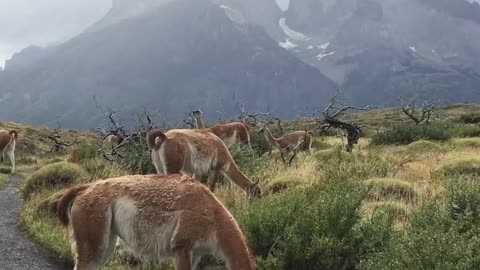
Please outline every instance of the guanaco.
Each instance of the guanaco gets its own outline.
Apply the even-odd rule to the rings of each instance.
[[[0,130],[0,151],[2,152],[1,161],[2,163],[5,159],[5,155],[6,153],[9,158],[12,166],[11,173],[12,175],[15,171],[15,151],[16,143],[18,138],[18,134],[17,131],[13,130],[9,131],[5,130]]]
[[[213,134],[205,130],[197,130],[181,129],[171,130],[165,133],[157,129],[153,129],[147,133],[147,142],[151,152],[151,157],[158,174],[162,175],[183,172],[193,176],[195,179],[199,180],[204,176],[208,176],[208,185],[211,191],[214,192],[217,180],[220,176],[225,176],[245,191],[249,196],[260,197],[261,193],[258,182],[253,182],[240,170],[223,141]]]
[[[177,270],[187,270],[196,269],[202,256],[209,255],[223,257],[229,270],[252,270],[256,268],[244,236],[234,218],[219,200],[205,187],[188,176],[176,174],[167,176],[153,175],[135,175],[103,180],[71,188],[62,197],[57,205],[57,215],[63,225],[70,228],[73,252],[75,256],[75,270],[96,270],[101,268],[114,251],[118,238],[122,239],[129,248],[136,256],[148,258],[154,262],[160,262],[167,258],[175,257]]]
[[[199,110],[197,110],[192,113],[195,119],[197,129],[205,129],[211,132],[217,136],[226,144],[228,148],[232,147],[234,145],[245,145],[249,150],[253,151],[250,141],[249,129],[250,129],[248,125],[243,123],[237,122],[228,123],[224,124],[218,124],[214,126],[209,128],[205,128],[202,117],[202,112]]]
[[[113,148],[119,145],[124,139],[124,137],[116,132],[111,132],[111,133],[107,135],[104,139],[107,145]]]
[[[292,153],[292,155],[288,163],[290,164],[296,155],[298,151],[305,151],[309,154],[313,153],[312,152],[312,147],[314,132],[306,130],[304,131],[297,131],[290,133],[286,134],[279,138],[275,138],[269,129],[265,126],[259,130],[259,133],[263,133],[266,139],[271,146],[277,148],[280,152],[283,163],[287,163],[285,157]]]

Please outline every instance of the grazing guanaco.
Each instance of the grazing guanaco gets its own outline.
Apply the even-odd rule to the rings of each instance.
[[[217,180],[220,176],[225,176],[241,188],[250,196],[260,197],[261,193],[258,182],[254,183],[245,175],[244,175],[235,162],[225,144],[215,135],[205,130],[197,130],[181,129],[171,130],[165,133],[157,129],[153,129],[147,133],[147,139],[148,145],[151,151],[151,157],[158,174],[162,175],[183,172],[187,173],[198,179],[204,176],[208,176],[208,185],[211,191],[214,192]]]
[[[223,124],[218,124],[214,126],[209,128],[205,128],[202,117],[202,112],[199,110],[197,110],[192,113],[195,119],[197,129],[205,129],[211,132],[220,138],[229,148],[234,145],[244,145],[248,147],[252,152],[253,150],[250,143],[249,126],[246,124],[238,122],[235,122]]]
[[[115,250],[118,238],[122,239],[132,252],[136,255],[158,262],[171,257],[175,258],[177,270],[187,270],[196,269],[202,256],[209,255],[223,257],[229,270],[252,270],[256,268],[245,239],[235,219],[223,205],[206,187],[185,175],[176,174],[167,176],[153,175],[134,175],[98,181],[93,183],[74,187],[65,193],[57,205],[57,214],[63,226],[69,226],[72,238],[72,246],[75,256],[75,270],[99,270]]]
[[[269,129],[265,126],[260,129],[259,133],[263,133],[266,139],[272,147],[277,148],[280,152],[283,163],[287,163],[285,157],[292,153],[292,157],[290,158],[288,163],[290,163],[296,155],[298,151],[305,151],[309,154],[313,153],[311,149],[314,135],[312,131],[304,130],[306,131],[297,131],[290,133],[286,134],[279,138],[275,138]]]
[[[5,153],[9,157],[12,167],[11,171],[12,175],[15,171],[15,153],[16,142],[18,138],[18,134],[17,131],[13,130],[9,131],[5,130],[0,130],[0,150],[2,153],[1,158],[1,162],[3,162],[5,157]]]

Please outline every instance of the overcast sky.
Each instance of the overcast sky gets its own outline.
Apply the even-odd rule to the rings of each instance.
[[[99,19],[107,12],[111,5],[111,0],[0,0],[0,67],[4,65],[4,61],[10,58],[13,53],[31,44],[40,45],[45,45],[64,41],[74,36]]]

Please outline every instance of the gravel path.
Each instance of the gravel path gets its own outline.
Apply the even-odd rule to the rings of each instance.
[[[66,269],[70,270],[74,268],[71,266],[60,264],[50,259],[35,246],[34,243],[27,239],[19,228],[18,223],[19,210],[22,204],[22,200],[17,190],[21,183],[21,179],[17,176],[11,176],[6,184],[4,189],[0,192],[0,269],[11,270],[37,270]]]

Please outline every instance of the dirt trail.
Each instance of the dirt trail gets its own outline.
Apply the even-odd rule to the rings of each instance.
[[[60,264],[50,259],[42,252],[38,248],[35,244],[26,238],[24,234],[20,229],[18,225],[18,220],[19,212],[22,202],[20,195],[17,191],[21,184],[21,179],[17,176],[11,176],[6,184],[4,189],[0,192],[0,269],[11,270],[33,270],[68,269],[70,270],[74,268],[68,265]]]

